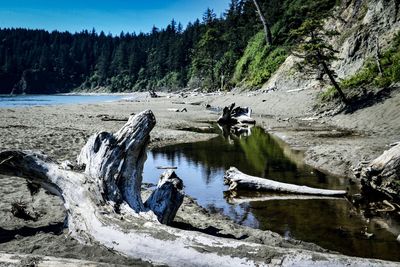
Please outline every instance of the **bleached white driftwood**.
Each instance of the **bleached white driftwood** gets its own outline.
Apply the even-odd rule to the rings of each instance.
[[[157,264],[176,266],[257,266],[278,265],[282,266],[297,265],[307,266],[311,264],[336,266],[343,265],[370,265],[391,266],[393,263],[376,260],[355,258],[334,254],[321,253],[291,248],[272,247],[233,239],[226,239],[192,231],[185,231],[164,225],[172,220],[182,200],[182,182],[173,171],[166,172],[161,178],[157,188],[147,200],[143,202],[140,196],[141,175],[145,156],[145,146],[155,122],[155,118],[151,111],[145,111],[131,118],[119,132],[112,134],[103,132],[92,136],[82,150],[78,161],[80,168],[67,163],[62,166],[47,156],[37,152],[27,151],[0,151],[0,174],[22,177],[61,197],[67,212],[67,222],[70,235],[83,243],[100,245],[131,258],[137,258]],[[0,262],[7,261],[7,257],[0,256]],[[78,171],[84,168],[84,173]]]
[[[400,190],[400,144],[397,144],[385,152],[380,156],[374,160],[367,164],[361,164],[361,167],[355,169],[355,176],[361,178],[361,182],[363,190],[366,191],[371,190],[386,195],[388,198],[398,202],[400,202],[400,198],[399,194]]]
[[[314,195],[327,196],[341,196],[346,195],[346,191],[342,190],[331,190],[314,188],[279,182],[271,180],[248,175],[241,172],[235,167],[231,167],[225,174],[224,179],[225,184],[229,185],[229,190],[233,190],[242,188],[247,189],[251,189],[263,191],[271,191],[288,193],[297,194]]]
[[[217,121],[219,124],[232,125],[239,123],[251,124],[255,124],[255,120],[251,117],[252,110],[248,107],[235,107],[235,103],[233,103],[228,107],[229,106],[223,108],[223,113],[219,118]]]

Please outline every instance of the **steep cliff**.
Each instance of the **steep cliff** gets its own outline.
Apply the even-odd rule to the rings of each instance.
[[[325,27],[329,29],[335,30],[341,34],[328,40],[338,52],[338,60],[332,65],[337,74],[339,79],[347,78],[356,73],[363,67],[366,60],[374,57],[378,46],[383,51],[389,47],[395,35],[400,29],[400,18],[399,9],[400,1],[394,0],[343,0],[341,4],[335,8],[331,17],[326,20]],[[276,88],[282,88],[285,90],[312,89],[316,92],[327,87],[327,82],[322,84],[312,76],[301,73],[295,70],[294,66],[298,59],[293,56],[289,56],[279,69],[263,87],[263,89]]]

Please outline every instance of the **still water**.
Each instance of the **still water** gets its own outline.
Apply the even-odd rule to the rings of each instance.
[[[347,189],[351,193],[356,193],[359,189],[349,183],[348,179],[326,175],[303,164],[303,156],[301,152],[294,151],[280,141],[268,134],[261,128],[255,127],[248,136],[238,136],[227,134],[219,136],[208,141],[176,145],[155,149],[149,152],[143,173],[144,181],[156,184],[162,171],[155,166],[176,166],[178,176],[183,180],[185,187],[185,192],[196,199],[200,205],[213,212],[223,213],[233,219],[237,223],[259,229],[275,231],[284,236],[315,243],[325,248],[341,252],[348,255],[379,258],[393,260],[400,260],[400,245],[396,240],[396,236],[373,220],[368,220],[344,198],[334,199],[300,199],[284,200],[280,196],[241,191],[234,196],[227,192],[227,187],[223,182],[224,171],[233,166],[247,174],[289,183],[329,189]],[[272,196],[272,200],[260,201],[260,198]],[[372,237],[368,238],[366,233],[373,233]]]
[[[8,107],[31,106],[56,105],[65,104],[74,104],[93,103],[102,102],[115,101],[120,99],[123,97],[120,95],[108,95],[104,94],[100,95],[65,95],[59,94],[61,95],[0,95],[0,107]]]

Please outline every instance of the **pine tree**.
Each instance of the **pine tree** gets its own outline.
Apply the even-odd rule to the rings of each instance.
[[[330,66],[331,62],[337,59],[336,55],[337,52],[332,45],[328,43],[327,38],[331,37],[338,34],[336,31],[326,30],[324,27],[322,18],[311,18],[305,20],[301,26],[297,30],[292,30],[290,34],[293,39],[296,40],[297,44],[293,46],[293,53],[304,60],[299,65],[299,67],[304,70],[310,70],[316,72],[322,69],[329,79],[334,88],[336,89],[344,103],[349,105],[349,102],[336,80],[334,71]]]

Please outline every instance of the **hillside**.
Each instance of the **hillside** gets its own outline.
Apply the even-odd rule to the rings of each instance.
[[[235,87],[256,88],[266,82],[287,56],[290,43],[287,33],[301,25],[311,11],[322,14],[331,10],[336,5],[331,1],[323,0],[313,1],[307,0],[259,1],[262,12],[269,22],[273,36],[273,46],[266,45],[261,31],[262,25],[255,11],[252,0],[232,0],[224,15],[218,18],[210,8],[204,12],[202,21],[196,20],[185,27],[173,20],[163,29],[154,28],[148,33],[122,33],[118,36],[107,35],[103,32],[98,33],[95,29],[78,33],[21,29],[0,29],[0,93],[47,93],[66,92],[79,88],[83,90],[106,90],[112,92],[159,89],[201,88],[207,91],[220,89],[229,90]]]

